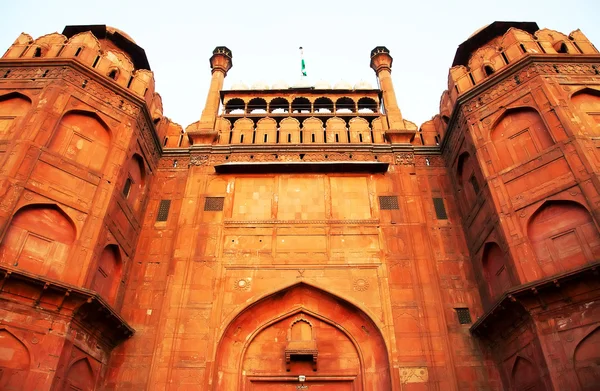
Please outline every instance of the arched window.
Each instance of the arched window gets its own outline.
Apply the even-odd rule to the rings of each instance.
[[[64,212],[54,205],[28,205],[17,211],[12,219],[0,246],[0,263],[57,279],[69,279],[66,275],[68,257],[71,245],[75,240],[76,232],[74,224]]]
[[[288,113],[290,108],[290,105],[287,99],[279,97],[280,98],[275,98],[269,102],[269,112],[272,113],[279,114],[284,113]]]
[[[123,196],[128,200],[134,211],[138,210],[142,203],[142,199],[145,188],[145,167],[144,162],[141,156],[135,153],[128,163],[127,168],[127,177],[124,184],[123,191]]]
[[[107,156],[110,143],[110,135],[107,127],[95,114],[80,112],[72,112],[63,116],[57,128],[49,145],[49,149],[58,153],[66,158],[98,172],[103,168],[105,160]]]
[[[485,65],[484,67],[484,71],[486,75],[486,76],[490,76],[495,72],[493,67],[490,65]]]
[[[112,69],[112,71],[111,69],[108,75],[108,77],[114,80],[116,80],[118,75],[118,71],[116,69]]]
[[[359,113],[376,113],[377,111],[377,103],[374,99],[367,97],[363,97],[359,99],[357,104]]]
[[[351,113],[355,112],[356,108],[355,102],[351,98],[345,97],[341,97],[343,98],[339,98],[336,102],[336,113]]]
[[[261,98],[252,98],[248,103],[248,105],[247,110],[248,114],[263,114],[267,113],[267,104],[265,100]]]
[[[99,258],[96,271],[92,280],[91,289],[97,292],[106,300],[111,304],[113,304],[117,294],[121,277],[122,265],[120,252],[118,246],[114,245],[108,245],[103,250]]]
[[[39,47],[37,47],[34,51],[33,57],[36,58],[38,58],[42,56],[42,49]]]
[[[292,102],[292,113],[310,113],[311,111],[311,103],[307,98],[301,97],[296,97]]]
[[[561,42],[556,43],[554,46],[557,53],[568,54],[569,52],[568,45],[567,47],[566,43],[561,41]]]
[[[600,235],[590,213],[580,204],[570,201],[550,201],[543,204],[530,218],[527,229],[528,236],[539,264],[544,272],[545,276],[549,276],[570,270],[600,258]]]
[[[473,207],[480,189],[479,187],[478,180],[475,174],[474,164],[468,152],[465,152],[459,156],[457,167],[457,179],[459,190],[461,194],[459,198],[461,202],[464,213],[469,213]]]
[[[488,284],[490,295],[493,300],[511,287],[511,283],[507,268],[507,264],[505,254],[496,243],[489,242],[484,245],[482,260],[482,266],[485,278]]]
[[[497,151],[499,162],[499,169],[501,170],[513,165],[525,163],[535,156],[543,150],[555,144],[554,143],[542,118],[536,110],[528,108],[521,108],[506,111],[491,131],[491,138]]]
[[[333,113],[334,107],[334,105],[331,99],[324,97],[319,97],[321,98],[317,98],[314,102],[314,112],[317,113]]]
[[[236,98],[229,100],[225,105],[225,114],[244,114],[245,112],[245,103],[242,99],[238,98]]]

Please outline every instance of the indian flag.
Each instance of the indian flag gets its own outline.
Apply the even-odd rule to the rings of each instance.
[[[303,47],[299,47],[301,55],[301,72],[302,76],[307,76],[307,74],[306,70],[304,57],[303,52]]]

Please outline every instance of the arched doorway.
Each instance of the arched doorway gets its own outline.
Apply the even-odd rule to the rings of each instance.
[[[304,283],[299,283],[263,298],[247,307],[232,320],[222,335],[217,352],[213,390],[277,391],[282,390],[295,390],[301,387],[334,391],[391,390],[391,380],[387,349],[380,330],[367,314],[353,304],[320,289]]]

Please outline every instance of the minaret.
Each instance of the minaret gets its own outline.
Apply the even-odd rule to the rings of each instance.
[[[210,86],[205,105],[200,121],[195,124],[192,128],[187,130],[189,136],[193,144],[212,144],[217,135],[217,131],[214,129],[220,101],[220,92],[223,87],[224,79],[232,66],[232,53],[226,46],[219,46],[214,49],[212,57],[210,59],[211,70],[212,74]]]
[[[403,120],[401,112],[398,106],[391,77],[391,68],[393,60],[388,49],[383,46],[378,46],[371,51],[371,61],[370,66],[375,71],[378,78],[380,87],[383,93],[383,101],[389,125],[389,129],[386,134],[392,143],[409,143],[415,132],[411,130],[407,130]]]

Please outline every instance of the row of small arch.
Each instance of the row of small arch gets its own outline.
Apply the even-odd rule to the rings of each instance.
[[[296,97],[291,102],[287,99],[283,97],[276,97],[269,100],[259,97],[252,98],[246,102],[241,98],[232,98],[225,102],[224,107],[224,114],[263,114],[267,113],[280,114],[286,114],[290,113],[303,114],[340,113],[378,113],[378,103],[375,99],[368,97],[361,97],[356,101],[349,97],[344,96],[339,98],[335,101],[327,97],[320,97],[311,99],[304,97]]]
[[[546,29],[539,30],[533,35],[520,29],[511,27],[503,36],[476,50],[469,59],[467,66],[461,65],[454,66],[450,70],[448,90],[455,95],[466,91],[509,64],[528,54],[597,54],[598,52],[581,31],[577,30],[572,32],[568,36],[557,31]]]
[[[130,59],[123,53],[117,50],[103,50],[100,42],[91,32],[87,31],[75,35],[69,39],[64,35],[57,33],[45,35],[34,40],[29,34],[21,34],[4,55],[3,58],[9,59],[24,58],[72,58],[90,67],[100,74],[109,78],[122,87],[145,99],[151,110],[153,118],[161,118],[163,110],[161,97],[154,91],[155,85],[153,72],[146,69],[135,69]]]
[[[348,122],[338,117],[329,118],[324,124],[319,118],[313,117],[307,118],[301,122],[294,118],[287,117],[279,121],[269,117],[262,118],[255,122],[249,118],[241,118],[235,121],[232,128],[231,122],[221,117],[218,121],[217,126],[219,133],[219,144],[284,144],[329,143],[385,143],[384,130],[384,124],[380,116],[369,123],[366,119],[358,117],[351,118]]]

